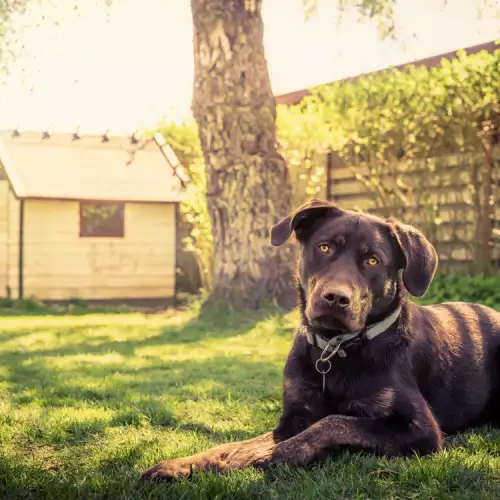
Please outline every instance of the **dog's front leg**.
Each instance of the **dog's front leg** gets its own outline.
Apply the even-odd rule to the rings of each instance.
[[[158,463],[157,465],[146,471],[141,476],[141,480],[167,480],[176,478],[189,476],[193,471],[202,471],[207,472],[212,471],[219,472],[223,472],[230,469],[238,469],[250,466],[257,462],[265,461],[270,459],[276,447],[276,442],[271,431],[255,438],[244,441],[224,444],[192,456],[169,460]]]
[[[358,450],[362,449],[386,456],[407,455],[415,453],[422,455],[439,450],[442,442],[442,436],[437,424],[427,406],[423,404],[413,416],[395,412],[387,416],[372,418],[363,418],[339,415],[330,415],[317,422],[301,433],[276,445],[271,457],[252,464],[257,467],[267,467],[273,464],[286,463],[292,466],[306,465],[323,457],[331,451],[346,447]]]
[[[275,441],[280,442],[286,440],[298,434],[328,415],[328,409],[325,396],[321,389],[319,374],[315,373],[315,379],[310,376],[310,361],[307,355],[307,341],[304,337],[296,336],[292,350],[285,365],[283,380],[283,411],[278,425],[274,431]]]

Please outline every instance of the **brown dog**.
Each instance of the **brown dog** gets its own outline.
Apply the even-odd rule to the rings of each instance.
[[[142,479],[164,479],[188,475],[194,470],[219,471],[250,466],[263,467],[278,463],[305,465],[343,447],[388,455],[426,454],[440,449],[444,433],[453,433],[474,425],[498,422],[500,415],[500,313],[484,306],[466,303],[448,303],[424,307],[413,304],[407,295],[422,296],[427,291],[437,268],[437,254],[430,242],[415,228],[391,220],[387,221],[365,214],[341,210],[330,202],[311,200],[272,228],[271,239],[274,246],[283,245],[294,231],[301,246],[298,274],[301,320],[284,372],[283,412],[279,425],[274,431],[248,441],[226,444],[194,456],[162,462],[143,474]]]

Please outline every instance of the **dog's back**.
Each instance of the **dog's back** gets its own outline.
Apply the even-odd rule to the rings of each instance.
[[[448,302],[430,306],[417,306],[412,304],[410,308],[409,325],[413,338],[411,352],[414,371],[421,392],[427,400],[441,427],[446,432],[452,432],[483,420],[490,419],[495,408],[495,396],[499,389],[500,361],[500,313],[486,306],[463,302]]]

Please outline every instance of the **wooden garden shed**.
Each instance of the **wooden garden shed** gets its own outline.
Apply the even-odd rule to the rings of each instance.
[[[119,300],[170,299],[175,297],[177,207],[183,196],[182,178],[172,151],[158,140],[127,137],[100,136],[9,131],[0,133],[0,295],[21,298],[33,297],[45,301],[90,300]]]

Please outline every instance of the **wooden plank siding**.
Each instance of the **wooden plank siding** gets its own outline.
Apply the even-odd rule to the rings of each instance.
[[[175,204],[155,204],[127,203],[125,207],[125,234],[123,238],[94,237],[79,237],[79,201],[37,200],[26,199],[25,204],[24,241],[24,297],[33,296],[42,300],[65,300],[76,298],[89,300],[151,298],[169,298],[174,296],[175,282]]]
[[[440,269],[445,271],[469,269],[473,259],[473,246],[477,214],[473,203],[470,176],[472,160],[471,156],[450,155],[437,159],[430,159],[429,163],[416,167],[423,169],[416,172],[404,170],[404,165],[398,166],[397,179],[413,189],[409,191],[408,204],[404,208],[404,218],[406,222],[414,225],[423,231],[434,243],[440,257]],[[382,209],[377,204],[373,185],[367,185],[359,177],[370,179],[370,173],[365,165],[353,168],[344,164],[336,154],[332,153],[328,161],[329,171],[326,176],[328,198],[344,209],[357,210],[382,215]],[[394,175],[377,172],[373,177],[380,180],[385,189],[394,185],[395,179]],[[494,227],[500,224],[500,203],[494,209]],[[492,260],[500,258],[500,247],[493,247]],[[431,219],[440,223],[428,226]],[[427,197],[427,203],[423,203],[423,192]],[[499,171],[494,176],[498,177]]]
[[[1,180],[0,185],[0,246],[0,296],[5,297],[18,298],[19,294],[19,260],[20,202],[14,194],[10,185],[6,180]]]
[[[8,235],[8,218],[9,186],[7,182],[4,180],[0,182],[0,296],[4,296],[7,295],[8,279]]]
[[[4,177],[0,182],[0,297],[7,297],[11,292],[14,297],[17,297],[18,273],[18,238],[19,234],[18,230],[19,204],[12,192],[9,184]]]

